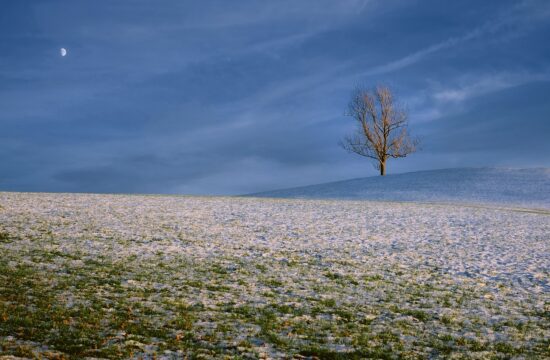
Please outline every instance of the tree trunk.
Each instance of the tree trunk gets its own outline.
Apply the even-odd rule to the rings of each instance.
[[[380,161],[380,174],[381,176],[385,176],[385,161]]]

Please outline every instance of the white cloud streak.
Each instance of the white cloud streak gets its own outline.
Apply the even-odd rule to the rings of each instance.
[[[436,53],[488,35],[494,35],[503,29],[506,34],[512,27],[516,33],[519,27],[524,27],[530,25],[534,22],[545,21],[550,15],[550,2],[533,1],[524,1],[506,10],[495,18],[476,28],[460,36],[452,37],[440,42],[414,52],[403,57],[385,64],[374,67],[374,68],[359,74],[359,76],[368,76],[384,74],[399,70],[419,62]]]
[[[464,80],[457,87],[441,90],[434,93],[433,98],[439,101],[446,102],[453,102],[455,103],[462,102],[471,98],[523,85],[529,83],[541,81],[550,81],[550,72],[536,73],[529,73],[521,72],[519,73],[501,73],[482,76],[471,79],[471,75],[468,80]]]

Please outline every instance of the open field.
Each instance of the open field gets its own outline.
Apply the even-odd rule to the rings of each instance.
[[[329,200],[282,200],[248,198],[0,193],[0,354],[23,357],[76,358],[183,358],[355,358],[548,358],[550,354],[550,215],[546,212],[464,206]]]

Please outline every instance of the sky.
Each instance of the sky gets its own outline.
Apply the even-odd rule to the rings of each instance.
[[[83,1],[75,0],[19,0],[0,3],[0,191],[192,194],[238,194],[376,175],[371,160],[344,151],[337,142],[355,129],[353,119],[344,114],[354,88],[387,84],[408,113],[410,132],[422,140],[421,151],[408,157],[387,162],[387,174],[452,167],[550,167],[550,2],[543,0],[512,1],[368,0],[187,1],[183,0],[146,1],[142,0]],[[67,48],[67,56],[61,56],[60,48]]]

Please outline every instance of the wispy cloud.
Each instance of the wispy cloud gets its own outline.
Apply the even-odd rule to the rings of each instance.
[[[472,72],[467,74],[462,74],[455,78],[449,78],[442,82],[433,83],[428,87],[407,97],[405,102],[409,105],[411,121],[415,124],[424,124],[456,116],[469,110],[479,99],[509,89],[539,82],[550,82],[550,70],[540,72],[520,71],[506,71],[487,73]]]
[[[341,0],[337,1],[327,0],[283,0],[267,3],[247,0],[233,3],[231,8],[220,7],[216,6],[210,7],[202,7],[198,12],[196,6],[185,6],[187,12],[193,12],[193,17],[186,18],[185,28],[196,28],[223,29],[281,22],[290,23],[297,21],[309,26],[326,26],[333,22],[337,22],[350,16],[358,15],[373,1],[369,0]]]
[[[473,40],[489,36],[495,36],[500,33],[501,36],[506,36],[511,33],[515,33],[516,37],[519,29],[526,27],[532,26],[534,22],[545,21],[550,15],[550,3],[545,1],[527,0],[514,5],[478,27],[461,35],[452,37],[419,50],[395,60],[389,62],[375,67],[359,74],[361,76],[365,76],[380,75],[399,70],[419,62],[427,58],[431,55],[440,52],[444,50],[453,48]]]
[[[433,94],[433,98],[439,101],[448,102],[462,102],[471,98],[499,91],[533,82],[544,81],[550,81],[550,72],[534,73],[522,72],[514,73],[507,72],[477,76],[471,75],[461,80],[458,86],[437,91]]]

